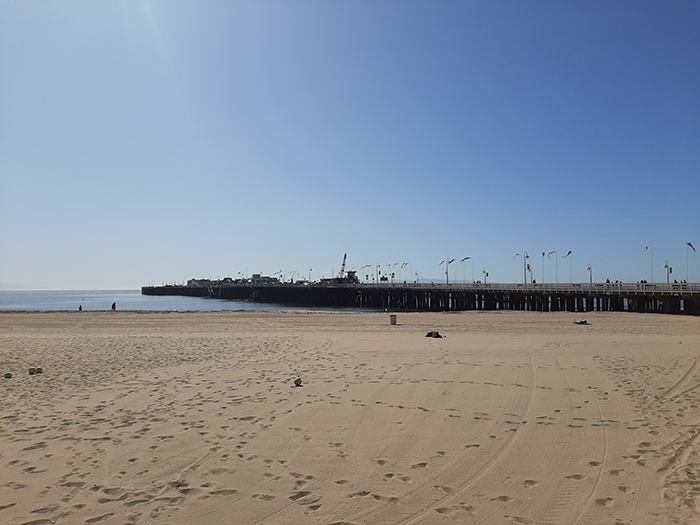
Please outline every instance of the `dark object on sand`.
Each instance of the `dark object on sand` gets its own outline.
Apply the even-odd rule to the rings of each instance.
[[[111,306],[111,310],[114,311],[116,311],[116,302],[114,302]]]
[[[425,337],[440,338],[444,337],[438,333],[440,332],[436,331],[429,331],[426,335]]]
[[[587,320],[583,320],[581,321],[574,321],[574,324],[583,325],[589,325],[588,321]]]

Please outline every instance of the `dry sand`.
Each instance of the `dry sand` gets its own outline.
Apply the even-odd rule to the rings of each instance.
[[[700,522],[700,359],[700,318],[612,313],[399,313],[396,327],[384,313],[242,312],[200,313],[0,313],[0,372],[14,372],[13,379],[0,379],[0,523],[13,525],[72,524],[361,524],[438,523],[659,524]],[[446,339],[425,338],[428,330],[438,330]],[[43,375],[28,375],[29,366],[43,366]],[[586,318],[591,326],[577,326],[572,321]],[[303,378],[303,387],[293,387],[295,376]]]

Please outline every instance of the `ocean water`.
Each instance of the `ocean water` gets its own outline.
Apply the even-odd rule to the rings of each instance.
[[[328,311],[337,309],[313,307],[297,307],[273,304],[178,296],[142,296],[140,290],[115,290],[93,291],[0,291],[0,311],[77,311],[81,305],[84,311],[106,311],[111,309],[112,303],[116,303],[117,310],[136,311],[214,311],[237,310],[289,310],[298,309]],[[361,309],[349,308],[343,311],[364,311]]]

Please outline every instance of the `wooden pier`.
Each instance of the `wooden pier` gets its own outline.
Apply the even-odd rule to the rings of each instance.
[[[405,310],[411,311],[511,310],[549,312],[564,311],[573,312],[620,311],[690,315],[700,315],[700,283],[648,284],[644,283],[542,284],[397,284],[384,283],[380,284],[313,284],[309,285],[281,284],[258,286],[247,285],[191,287],[181,286],[142,287],[142,295],[180,295],[226,299],[245,299],[263,303],[307,306],[368,308],[395,311]]]

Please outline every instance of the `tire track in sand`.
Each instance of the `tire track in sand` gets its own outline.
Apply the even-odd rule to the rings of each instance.
[[[430,503],[424,505],[422,509],[396,521],[391,520],[391,516],[396,514],[396,509],[373,509],[361,514],[352,516],[350,520],[354,523],[360,520],[381,523],[413,524],[432,516],[436,509],[449,506],[453,501],[463,497],[463,492],[473,487],[497,465],[518,440],[520,433],[515,431],[504,446],[470,479],[456,484],[450,482],[450,477],[456,477],[463,471],[466,463],[473,461],[471,457],[461,459],[443,471],[437,474],[415,489],[405,498],[409,501],[419,498],[427,499],[426,494],[434,490],[435,485],[457,485],[454,491],[438,499],[431,498]],[[532,406],[535,392],[536,376],[536,370],[534,356],[530,356],[530,383],[529,394],[523,408],[521,419],[527,419]]]

